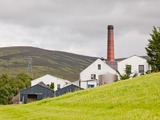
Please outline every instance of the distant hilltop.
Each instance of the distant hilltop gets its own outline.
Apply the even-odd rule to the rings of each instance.
[[[50,74],[58,77],[72,81],[78,80],[79,78],[79,73],[90,64],[97,59],[96,57],[92,57],[74,54],[72,53],[56,51],[46,50],[40,48],[30,47],[24,46],[26,47],[20,46],[16,47],[6,47],[0,48],[0,66],[1,74],[6,73],[13,76],[17,74],[17,73],[21,73],[21,72],[29,74],[27,67],[28,67],[28,58],[30,57],[32,58],[33,78],[36,78],[46,74]]]

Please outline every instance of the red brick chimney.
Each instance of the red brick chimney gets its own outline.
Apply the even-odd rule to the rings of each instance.
[[[113,25],[108,25],[108,40],[107,53],[107,61],[110,62],[114,62],[114,33],[113,29],[114,29]]]

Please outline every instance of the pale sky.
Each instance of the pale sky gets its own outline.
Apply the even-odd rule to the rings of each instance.
[[[0,0],[0,47],[17,46],[30,46],[42,48],[50,50],[56,50],[70,52],[84,55],[102,57],[106,57],[107,31],[107,25],[114,25],[115,49],[115,57],[117,58],[128,57],[134,55],[146,55],[145,47],[148,43],[148,39],[150,39],[150,33],[152,32],[153,26],[160,27],[160,0]]]

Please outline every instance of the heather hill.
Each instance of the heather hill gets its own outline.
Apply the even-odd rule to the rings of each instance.
[[[30,56],[32,57],[33,73],[33,77],[36,78],[46,74],[50,74],[61,78],[70,80],[71,81],[78,80],[79,78],[79,73],[96,59],[95,57],[92,57],[74,54],[65,52],[55,51],[46,50],[38,48],[32,47],[6,47],[4,48],[0,48],[0,68],[1,74],[6,73],[9,75],[15,76],[16,75],[19,73],[23,72],[24,73],[28,73],[27,67],[28,65],[28,57]]]

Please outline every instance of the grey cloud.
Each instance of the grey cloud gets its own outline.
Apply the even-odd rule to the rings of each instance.
[[[126,57],[135,54],[141,55],[145,55],[144,47],[146,46],[148,38],[153,26],[159,26],[160,13],[159,9],[160,1],[156,0],[136,0],[132,1],[128,0],[116,0],[112,1],[108,0],[44,0],[0,0],[0,25],[4,27],[0,27],[1,34],[0,39],[4,39],[4,43],[0,46],[17,45],[28,45],[40,47],[47,49],[58,50],[63,50],[76,53],[94,56],[105,57],[106,55],[106,40],[107,24],[113,24],[115,28],[115,43],[116,57]]]

